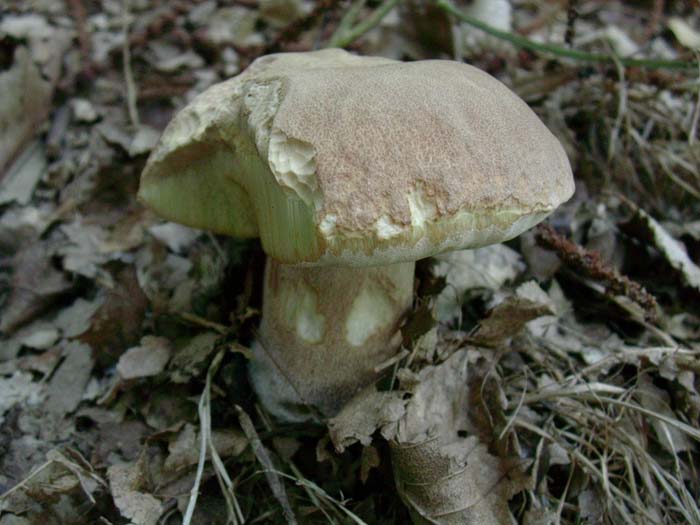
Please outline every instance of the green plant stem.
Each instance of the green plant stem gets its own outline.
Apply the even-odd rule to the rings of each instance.
[[[344,47],[349,45],[367,32],[377,26],[386,15],[397,5],[402,1],[400,0],[385,0],[369,17],[352,28],[344,31],[338,31],[334,34],[329,42],[327,47]],[[357,17],[357,12],[351,16],[348,13],[349,18]],[[351,8],[351,10],[355,9],[358,4],[354,4]]]
[[[338,26],[329,40],[329,47],[339,47],[333,45],[335,41],[341,38],[345,34],[350,31],[361,11],[364,7],[366,3],[366,0],[354,0],[350,7],[340,20]]]
[[[677,60],[649,59],[639,59],[616,57],[610,55],[590,53],[549,44],[539,43],[519,35],[497,29],[464,13],[453,5],[449,0],[436,0],[436,5],[441,9],[461,21],[485,32],[495,37],[509,42],[517,47],[537,52],[554,55],[581,61],[603,63],[617,61],[624,66],[654,69],[687,69],[699,66],[696,62]]]

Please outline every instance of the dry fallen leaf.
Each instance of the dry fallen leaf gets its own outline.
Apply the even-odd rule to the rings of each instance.
[[[90,346],[77,342],[71,342],[65,346],[62,352],[65,358],[52,377],[47,388],[47,399],[44,408],[47,413],[61,417],[68,413],[72,412],[77,408],[87,384],[90,379],[94,360]]]
[[[88,300],[81,297],[77,298],[73,303],[59,311],[52,322],[57,328],[61,330],[63,337],[68,339],[75,338],[82,335],[90,328],[94,314],[97,312],[104,303],[105,298],[101,293]]]
[[[46,455],[46,461],[35,469],[20,483],[0,497],[0,513],[9,512],[25,515],[32,519],[31,523],[45,523],[47,512],[56,517],[55,523],[69,523],[76,516],[81,515],[90,504],[94,504],[97,493],[105,488],[105,483],[80,453],[74,449],[66,448],[62,450],[51,450]]]
[[[695,50],[700,49],[700,32],[694,28],[686,21],[678,17],[671,17],[667,22],[668,27],[673,33],[677,40],[684,46],[690,49]]]
[[[170,380],[176,383],[184,383],[189,381],[193,377],[201,373],[206,369],[208,357],[214,352],[216,342],[221,336],[214,332],[204,332],[193,337],[183,346],[176,351],[168,367],[171,375]]]
[[[32,380],[32,374],[16,370],[12,376],[6,378],[0,377],[0,424],[4,420],[3,416],[8,410],[18,403],[27,402],[31,404],[36,404],[41,399],[42,385]]]
[[[10,167],[3,180],[2,186],[0,189],[0,204],[5,204],[13,202],[23,205],[27,205],[30,201],[35,189],[41,178],[45,175],[47,168],[47,161],[45,156],[44,147],[38,142],[34,142],[25,148],[17,159]]]
[[[171,353],[171,346],[169,340],[162,337],[148,336],[144,336],[139,346],[133,347],[126,351],[119,359],[117,366],[117,370],[123,380],[127,380],[148,377],[156,375],[162,372],[170,359]]]
[[[366,446],[370,445],[373,433],[380,429],[386,439],[390,439],[395,433],[395,423],[404,415],[406,402],[402,399],[404,394],[398,391],[384,392],[377,391],[374,385],[361,391],[344,406],[340,413],[330,420],[328,424],[330,436],[336,450],[340,453],[353,443],[358,442]]]
[[[0,321],[0,332],[11,333],[24,324],[30,321],[44,311],[70,290],[73,286],[62,272],[55,268],[51,259],[55,251],[53,245],[47,241],[37,241],[21,247],[15,255],[12,261],[13,272],[10,284],[11,288],[8,298],[3,306],[2,317]]]
[[[306,10],[304,3],[300,0],[261,0],[259,12],[260,18],[273,27],[278,28],[282,28],[288,25],[303,15]]]
[[[201,436],[193,425],[187,423],[168,446],[169,454],[164,463],[165,471],[178,472],[193,466],[197,464],[199,459],[199,447],[201,440]],[[241,431],[233,429],[213,430],[211,434],[212,443],[220,457],[225,458],[240,455],[248,446],[249,442],[247,438]]]
[[[257,21],[258,15],[257,11],[241,6],[233,6],[231,7],[223,7],[215,11],[207,21],[206,28],[204,35],[208,41],[216,45],[231,45],[243,47],[257,45],[261,44],[261,35],[255,31],[255,25]]]
[[[189,247],[203,232],[192,228],[171,222],[163,222],[149,227],[148,230],[154,237],[165,244],[171,252],[182,254],[187,247]]]
[[[125,265],[112,272],[114,283],[113,288],[104,288],[96,297],[102,299],[90,322],[89,328],[81,332],[80,340],[90,345],[100,360],[111,363],[124,351],[138,342],[142,333],[142,325],[148,306],[148,300],[139,286],[135,269],[131,266]]]
[[[2,516],[0,516],[0,525],[33,525],[31,521],[25,517],[19,516],[12,514],[5,514]]]
[[[653,384],[650,377],[646,375],[642,375],[639,379],[636,394],[639,399],[641,406],[652,412],[663,416],[670,420],[674,418],[674,413],[671,407],[670,396],[666,391],[659,388]],[[659,443],[671,454],[677,454],[683,452],[689,452],[695,450],[695,444],[688,435],[672,425],[667,424],[662,420],[658,418],[650,418],[650,422],[656,434]]]
[[[45,119],[50,107],[52,88],[50,84],[42,78],[40,70],[33,61],[27,48],[23,46],[17,46],[14,53],[14,59],[12,67],[0,73],[0,91],[3,95],[0,99],[0,129],[3,133],[0,137],[0,176],[7,169],[12,161],[23,147],[32,137],[36,131],[39,123]]]
[[[74,35],[72,31],[60,26],[49,24],[46,18],[40,14],[30,12],[16,15],[8,14],[0,21],[0,35],[7,35],[14,39],[27,42],[31,53],[32,59],[40,67],[42,75],[53,85],[57,83],[62,68],[65,51],[71,46]]]
[[[98,225],[86,223],[83,218],[78,216],[72,222],[59,226],[66,238],[57,249],[57,253],[63,257],[63,267],[66,271],[75,273],[91,279],[98,279],[109,287],[113,286],[112,276],[101,266],[114,257],[119,255],[107,253],[104,247],[107,242],[107,231]]]
[[[26,326],[15,334],[21,345],[25,347],[37,350],[46,350],[52,347],[60,338],[60,332],[58,328],[47,322],[40,320]]]
[[[148,484],[144,459],[136,462],[114,465],[108,468],[107,474],[115,504],[123,517],[131,520],[131,525],[155,525],[163,511],[160,501],[151,494],[145,491]]]
[[[370,445],[363,447],[361,458],[360,473],[360,480],[364,483],[366,483],[369,476],[370,471],[380,466],[381,462],[381,458],[379,452],[376,447]]]
[[[673,238],[661,224],[641,209],[637,209],[636,212],[641,224],[645,227],[653,243],[672,267],[680,273],[684,284],[693,289],[696,293],[700,293],[700,267],[693,262],[682,243]]]
[[[391,447],[394,472],[399,493],[411,512],[413,523],[417,525],[423,524],[500,525],[511,523],[513,519],[507,502],[517,493],[527,488],[526,476],[519,475],[524,466],[515,462],[511,466],[499,458],[488,453],[487,447],[474,436],[457,440],[449,445],[440,443],[440,438],[436,436],[428,440],[418,443],[404,443],[392,442]]]
[[[417,524],[454,524],[499,525],[512,521],[507,501],[514,495],[527,487],[528,482],[522,474],[523,466],[518,460],[504,460],[489,454],[485,445],[475,436],[466,436],[469,412],[468,380],[469,350],[459,350],[442,364],[423,368],[418,375],[419,382],[412,388],[414,395],[407,404],[405,416],[399,421],[399,432],[390,444],[396,484],[399,494],[410,510],[413,522]]]
[[[552,314],[550,307],[546,304],[519,297],[509,297],[492,309],[487,318],[481,321],[473,339],[479,344],[491,346],[499,344],[516,335],[524,328],[527,323],[539,317]]]
[[[437,298],[437,307],[438,319],[442,322],[449,322],[461,315],[461,307],[464,293],[468,290],[475,288],[497,289],[503,286],[506,282],[514,279],[523,271],[525,267],[521,257],[517,252],[503,245],[497,244],[474,250],[464,250],[451,252],[439,255],[435,257],[437,261],[433,269],[435,276],[446,278],[446,286]]]

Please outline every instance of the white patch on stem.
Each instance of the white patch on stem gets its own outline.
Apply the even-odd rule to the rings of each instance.
[[[356,297],[346,320],[346,339],[353,347],[360,347],[375,333],[386,327],[389,323],[394,322],[396,308],[384,289],[377,282],[368,282]]]
[[[279,299],[283,301],[284,307],[284,316],[287,325],[294,330],[299,338],[303,341],[310,344],[316,344],[322,342],[325,332],[325,318],[322,314],[318,312],[317,297],[313,289],[303,282],[297,282],[281,291]]]

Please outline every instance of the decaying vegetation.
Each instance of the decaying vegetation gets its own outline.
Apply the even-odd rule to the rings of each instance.
[[[544,1],[481,2],[243,0],[165,1],[12,0],[3,4],[0,36],[0,524],[405,523],[647,523],[700,523],[700,143],[697,136],[700,113],[700,6],[697,1]],[[436,257],[418,264],[416,300],[404,326],[402,350],[386,366],[386,380],[361,394],[325,426],[278,424],[257,405],[246,376],[246,363],[259,319],[263,255],[258,245],[215,236],[159,220],[134,200],[140,172],[162,129],[176,111],[209,85],[236,74],[256,57],[274,51],[314,49],[331,45],[396,59],[454,58],[470,62],[499,78],[526,100],[565,146],[577,178],[577,194],[549,220],[549,226],[503,245]]]

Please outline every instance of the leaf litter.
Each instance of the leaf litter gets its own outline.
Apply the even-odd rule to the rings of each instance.
[[[575,2],[568,14],[560,5],[471,2],[457,24],[447,2],[353,3],[290,0],[174,3],[101,1],[27,2],[10,0],[0,23],[0,374],[0,523],[388,523],[700,523],[698,471],[700,431],[700,313],[698,306],[700,247],[700,161],[697,148],[699,97],[697,69],[674,66],[695,61],[699,15],[683,3]],[[234,75],[265,50],[309,50],[332,41],[350,45],[354,51],[407,59],[458,57],[489,71],[519,93],[563,142],[577,177],[577,195],[551,218],[550,243],[538,244],[534,232],[503,245],[440,256],[419,266],[416,303],[404,327],[403,349],[382,367],[387,379],[360,393],[325,427],[280,425],[256,405],[244,366],[259,314],[261,266],[258,246],[209,235],[157,219],[139,206],[134,197],[145,158],[174,112],[207,86]],[[469,21],[474,18],[502,31],[485,36]],[[643,59],[637,66],[624,63],[630,56]],[[456,38],[437,38],[436,27]]]

